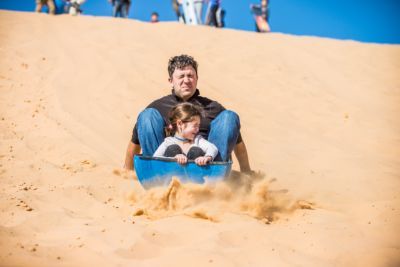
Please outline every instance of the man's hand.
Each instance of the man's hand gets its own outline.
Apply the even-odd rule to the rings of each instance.
[[[208,164],[208,161],[209,163],[212,159],[212,157],[208,156],[201,156],[203,157],[199,157],[195,159],[195,163],[200,166],[203,166]]]
[[[127,150],[126,152],[124,168],[128,170],[133,170],[134,168],[133,159],[134,155],[139,154],[141,150],[141,149],[140,145],[136,144],[135,144],[130,141],[128,144]]]
[[[174,157],[180,165],[181,163],[182,165],[187,163],[187,158],[186,156],[182,154],[179,154]]]

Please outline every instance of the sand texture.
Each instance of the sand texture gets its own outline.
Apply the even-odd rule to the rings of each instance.
[[[400,46],[369,44],[311,37],[300,37],[274,33],[266,35],[233,30],[186,26],[175,23],[152,24],[129,20],[85,16],[76,17],[0,11],[0,266],[322,266],[400,266]],[[153,100],[170,92],[167,70],[168,58],[184,53],[194,56],[199,63],[199,88],[202,95],[212,98],[240,114],[243,135],[256,176],[250,177],[236,173],[225,183],[198,185],[183,184],[174,179],[168,187],[144,191],[133,173],[122,169],[126,149],[137,114]]]

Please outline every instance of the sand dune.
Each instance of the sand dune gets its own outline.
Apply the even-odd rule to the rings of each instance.
[[[57,16],[0,11],[0,208],[0,266],[11,266],[235,266],[400,266],[400,239],[397,233],[400,222],[400,46],[371,44],[310,37],[298,37],[274,33],[266,35],[237,31],[185,26],[175,23],[148,24],[137,21],[105,18]],[[182,53],[193,55],[199,62],[199,87],[201,94],[217,100],[240,114],[243,136],[250,154],[251,166],[265,175],[252,184],[243,176],[242,186],[227,184],[194,186],[175,183],[168,188],[143,191],[132,173],[122,170],[125,151],[137,114],[152,100],[171,91],[167,79],[167,62],[170,57]]]

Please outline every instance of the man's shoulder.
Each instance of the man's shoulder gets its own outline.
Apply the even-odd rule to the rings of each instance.
[[[156,107],[162,105],[170,104],[175,102],[174,100],[174,96],[172,94],[168,94],[170,95],[167,95],[155,100],[148,105],[148,107]]]
[[[211,107],[224,109],[224,108],[218,101],[210,99],[210,98],[205,97],[201,96],[197,96],[195,100],[197,102],[200,104],[201,104],[201,106],[210,108]]]

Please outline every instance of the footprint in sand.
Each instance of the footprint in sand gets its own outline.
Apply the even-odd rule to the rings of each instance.
[[[98,165],[88,160],[83,160],[78,163],[72,164],[68,164],[64,163],[59,167],[62,169],[68,171],[72,173],[82,172],[87,170],[95,168]]]
[[[33,211],[33,208],[28,205],[24,200],[19,200],[18,204],[15,205],[18,207],[22,207],[20,208],[26,209],[24,210],[31,212],[29,211]]]
[[[218,243],[219,243],[224,247],[237,247],[245,245],[247,242],[248,244],[249,238],[245,235],[244,235],[237,231],[224,231],[219,233],[218,234]]]
[[[97,164],[88,160],[82,160],[80,163],[82,164],[80,165],[87,169],[89,169],[97,167]]]
[[[119,176],[120,176],[125,179],[129,179],[138,180],[138,179],[133,171],[131,171],[123,169],[114,169],[113,172],[114,175]]]
[[[308,201],[302,200],[298,200],[295,205],[300,209],[305,209],[314,210],[316,207],[315,203],[310,202]]]
[[[106,204],[110,203],[113,199],[112,198],[108,198],[105,202],[104,200],[104,204]]]
[[[117,176],[121,176],[121,171],[117,169],[114,169],[113,172],[113,174]]]
[[[39,189],[35,186],[31,184],[29,185],[28,185],[24,182],[25,183],[21,184],[19,189],[20,191],[24,190],[23,191],[35,190]]]
[[[137,259],[142,260],[147,259],[156,258],[160,255],[162,251],[162,247],[156,245],[143,240],[140,240],[137,242],[129,248],[127,249],[122,249],[122,248],[115,250],[115,254],[123,258],[132,259]]]
[[[147,229],[142,235],[143,240],[145,240],[151,244],[152,244],[163,247],[181,246],[185,244],[184,243],[176,233],[168,232],[162,232],[158,230]]]
[[[195,211],[190,213],[184,214],[190,217],[206,220],[213,222],[218,222],[219,220],[214,216],[212,216],[208,214],[204,211]]]

